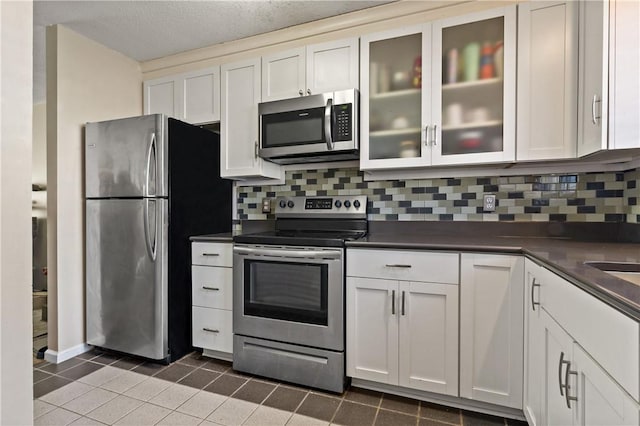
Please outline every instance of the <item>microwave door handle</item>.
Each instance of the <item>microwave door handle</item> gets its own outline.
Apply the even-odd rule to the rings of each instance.
[[[325,123],[324,121],[325,138],[328,150],[330,151],[334,149],[334,144],[332,138],[332,100],[333,99],[329,98],[326,105],[325,110]]]

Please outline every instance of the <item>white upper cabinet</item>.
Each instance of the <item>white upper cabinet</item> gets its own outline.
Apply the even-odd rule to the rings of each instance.
[[[361,169],[379,169],[479,163],[507,162],[515,160],[515,87],[516,9],[514,5],[436,21],[425,25],[363,36],[361,40]]]
[[[572,1],[549,2],[545,1],[533,1],[519,4],[518,25],[518,91],[517,160],[535,160],[575,158],[576,154],[578,103],[578,19],[579,3]]]
[[[639,18],[640,14],[640,1],[610,1],[610,16],[609,89],[609,149],[640,148],[640,80],[638,73],[640,66],[640,50],[639,46],[640,34]]]
[[[260,100],[260,59],[252,59],[221,66],[222,81],[221,88],[222,108],[220,132],[221,136],[221,176],[235,179],[258,178],[265,178],[280,179],[282,174],[280,166],[266,161],[258,156],[258,104]]]
[[[220,68],[218,66],[147,81],[143,82],[144,98],[144,114],[161,113],[192,124],[199,124],[215,122],[220,120]]]
[[[267,55],[262,57],[262,102],[270,101],[339,90],[358,88],[358,38],[347,39],[316,44]]]

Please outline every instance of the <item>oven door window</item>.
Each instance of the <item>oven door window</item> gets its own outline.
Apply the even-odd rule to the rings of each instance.
[[[244,315],[322,325],[328,325],[327,301],[328,295],[328,264],[259,261],[255,260],[245,260],[244,265]]]
[[[319,143],[325,143],[324,122],[325,107],[294,111],[279,113],[266,114],[262,116],[262,148],[268,148]]]

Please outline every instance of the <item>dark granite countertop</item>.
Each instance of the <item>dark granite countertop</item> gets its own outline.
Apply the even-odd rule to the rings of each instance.
[[[235,235],[238,235],[238,233],[232,232],[225,232],[227,233],[222,233],[202,235],[192,236],[190,237],[190,241],[195,242],[232,242]]]
[[[640,286],[610,275],[584,263],[588,261],[607,262],[625,262],[640,263],[640,243],[594,242],[576,241],[567,237],[539,236],[529,236],[453,235],[424,232],[403,233],[371,232],[366,238],[346,243],[348,247],[355,247],[466,251],[523,254],[561,276],[584,290],[636,320],[640,322]]]

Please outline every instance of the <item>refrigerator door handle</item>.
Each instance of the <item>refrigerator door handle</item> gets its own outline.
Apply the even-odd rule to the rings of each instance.
[[[153,240],[151,240],[151,236],[149,230],[149,202],[156,202],[155,200],[145,199],[144,202],[144,210],[143,214],[144,218],[144,224],[145,244],[148,253],[151,259],[155,262],[157,255],[156,251],[157,229],[157,206],[154,206],[154,214],[155,218],[154,223],[154,233]]]
[[[150,174],[152,154],[155,150],[156,140],[156,135],[154,131],[151,135],[151,138],[147,154],[147,159],[145,175],[145,180],[146,186],[145,191],[145,196],[156,196],[150,193]],[[154,193],[158,189],[154,187]],[[154,179],[156,178],[154,175]]]

